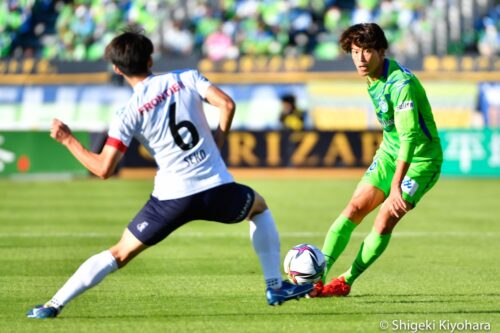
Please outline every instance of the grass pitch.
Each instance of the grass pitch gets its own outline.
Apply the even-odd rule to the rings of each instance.
[[[488,325],[491,332],[500,332],[500,266],[499,262],[500,228],[499,179],[474,180],[442,179],[413,212],[406,216],[398,227],[386,252],[354,285],[349,298],[305,299],[287,302],[281,307],[268,307],[264,295],[264,284],[257,258],[248,239],[248,223],[229,226],[210,222],[194,222],[183,227],[158,245],[146,251],[123,269],[109,276],[99,285],[76,299],[65,308],[61,316],[54,320],[28,320],[24,313],[33,305],[47,301],[84,260],[114,244],[129,221],[145,202],[152,187],[152,181],[112,180],[86,180],[51,182],[24,182],[0,181],[0,332],[293,332],[348,332],[419,331],[452,332],[474,331],[472,324]],[[321,247],[325,232],[347,202],[356,184],[355,180],[280,180],[242,180],[265,197],[273,212],[281,235],[282,258],[291,246],[307,241]],[[362,240],[372,227],[374,213],[355,231],[348,247],[331,272],[331,277],[341,274],[352,262]]]

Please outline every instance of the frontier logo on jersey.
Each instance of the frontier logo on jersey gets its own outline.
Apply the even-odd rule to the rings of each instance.
[[[138,111],[141,115],[145,112],[147,112],[154,109],[157,105],[159,105],[165,101],[166,99],[170,97],[175,93],[179,92],[181,89],[185,88],[185,85],[180,81],[178,81],[174,83],[160,94],[155,97],[151,100],[140,107],[139,107]]]
[[[147,226],[148,228],[149,223],[145,221],[137,225],[137,227],[136,227],[138,231],[142,233]]]
[[[413,109],[413,102],[411,101],[406,101],[396,106],[395,111],[397,112],[409,110]]]

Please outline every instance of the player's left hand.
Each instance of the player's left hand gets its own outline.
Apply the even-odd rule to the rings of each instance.
[[[386,199],[385,203],[388,207],[389,210],[392,215],[398,218],[400,218],[410,210],[411,208],[410,204],[403,199],[402,194],[400,189],[394,190],[396,189],[391,189],[390,196]]]
[[[58,119],[53,119],[52,124],[52,126],[50,136],[62,144],[65,144],[72,134],[70,129],[68,126]]]

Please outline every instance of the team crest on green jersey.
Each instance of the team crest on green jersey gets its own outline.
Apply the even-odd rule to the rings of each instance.
[[[379,103],[378,104],[379,108],[382,113],[386,113],[388,110],[388,104],[386,100],[383,97],[379,99]]]
[[[387,101],[386,96],[381,96],[378,100],[378,109],[376,113],[379,121],[384,131],[392,131],[394,128],[394,116],[393,112],[389,112],[389,105]]]

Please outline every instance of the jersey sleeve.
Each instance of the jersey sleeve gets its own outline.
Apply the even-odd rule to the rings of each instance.
[[[402,160],[406,162],[411,162],[416,145],[419,132],[418,107],[412,80],[408,79],[403,81],[396,83],[393,91],[390,97],[393,101],[395,124],[401,144],[398,159]]]
[[[191,75],[193,82],[194,87],[198,93],[202,98],[205,98],[207,90],[212,84],[208,79],[197,70],[191,70]]]
[[[111,122],[108,132],[108,138],[105,145],[110,145],[114,147],[123,153],[124,153],[130,144],[135,132],[135,123],[133,117],[127,112],[127,108],[122,108],[116,112]]]

